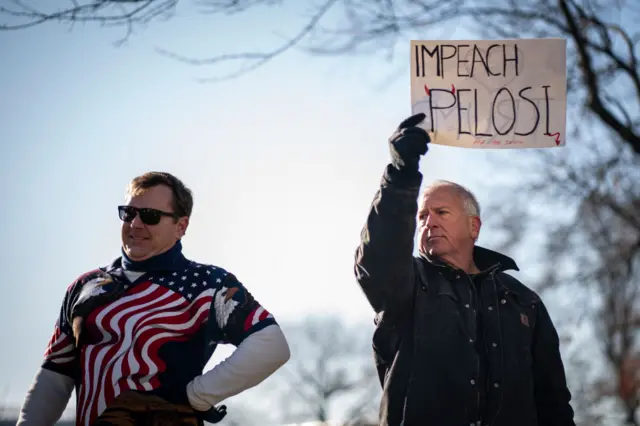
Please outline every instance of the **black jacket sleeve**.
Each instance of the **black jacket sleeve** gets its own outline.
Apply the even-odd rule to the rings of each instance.
[[[386,311],[402,312],[411,301],[414,282],[413,257],[414,239],[417,219],[418,197],[422,176],[419,171],[406,171],[400,172],[391,165],[387,165],[379,188],[375,195],[366,223],[361,234],[361,242],[356,251],[355,262],[355,274],[358,282],[372,307],[377,312]]]
[[[558,334],[547,310],[544,304],[540,300],[534,333],[533,352],[533,367],[534,387],[538,418],[538,424],[546,426],[575,426],[574,417],[574,412],[570,404],[571,395],[567,385],[565,371],[560,352]]]

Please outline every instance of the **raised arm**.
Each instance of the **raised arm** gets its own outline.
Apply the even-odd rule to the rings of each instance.
[[[361,234],[361,242],[356,251],[355,262],[355,274],[358,282],[372,307],[377,313],[383,311],[401,311],[410,303],[413,292],[413,254],[417,215],[419,191],[423,176],[419,171],[419,158],[427,152],[429,137],[424,130],[415,126],[425,118],[425,114],[417,114],[403,121],[389,140],[392,161],[386,168],[379,188],[375,196],[365,225]]]

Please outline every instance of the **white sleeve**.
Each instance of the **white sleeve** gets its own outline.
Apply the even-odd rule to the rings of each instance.
[[[68,403],[74,388],[74,381],[69,377],[53,371],[41,368],[36,375],[22,405],[16,426],[53,426],[61,417]]]
[[[272,374],[290,359],[290,350],[285,337],[278,325],[272,324],[250,335],[242,341],[230,356],[206,373],[197,377],[187,385],[187,394],[192,407],[200,411],[206,411],[228,397],[233,396],[260,383]]]

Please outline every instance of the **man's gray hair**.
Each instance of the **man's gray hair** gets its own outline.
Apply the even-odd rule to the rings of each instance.
[[[458,194],[461,198],[463,203],[463,207],[469,216],[476,216],[480,217],[480,206],[478,201],[474,194],[468,189],[463,186],[453,182],[445,180],[436,180],[430,185],[426,188],[424,193],[432,189],[445,186],[453,188]]]

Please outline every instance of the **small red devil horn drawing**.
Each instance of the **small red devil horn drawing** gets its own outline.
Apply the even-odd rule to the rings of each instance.
[[[430,94],[430,92],[428,87],[425,83],[424,88],[425,92],[428,97]]]

